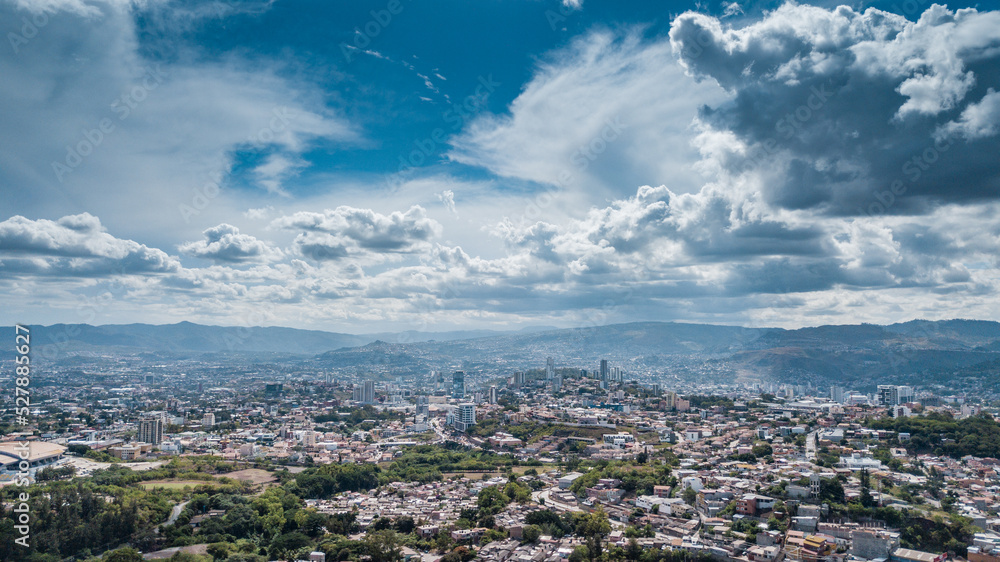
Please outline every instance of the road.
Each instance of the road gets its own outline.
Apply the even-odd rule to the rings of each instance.
[[[806,441],[806,459],[811,462],[816,460],[817,456],[817,441],[819,430],[818,429],[808,433]]]
[[[190,502],[186,501],[178,504],[173,507],[170,515],[168,519],[165,523],[161,524],[160,527],[174,524],[186,506]]]

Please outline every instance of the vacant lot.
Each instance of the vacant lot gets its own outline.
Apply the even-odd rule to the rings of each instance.
[[[222,476],[234,479],[249,482],[255,485],[272,482],[277,480],[271,472],[261,469],[246,469],[228,473]]]

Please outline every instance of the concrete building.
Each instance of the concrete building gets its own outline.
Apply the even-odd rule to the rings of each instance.
[[[154,445],[159,445],[163,439],[163,423],[161,418],[154,418],[152,419],[144,419],[139,421],[139,425],[137,439],[138,441]]]
[[[856,530],[851,532],[851,548],[850,553],[857,557],[869,560],[889,558],[892,552],[899,547],[899,534],[875,530]]]
[[[475,404],[469,403],[464,403],[459,405],[455,423],[456,430],[465,431],[471,426],[476,424],[476,408]]]

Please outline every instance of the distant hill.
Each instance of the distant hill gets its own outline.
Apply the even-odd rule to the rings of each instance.
[[[231,327],[209,326],[186,322],[167,325],[135,324],[94,326],[86,324],[61,324],[31,327],[33,348],[45,357],[63,357],[76,354],[140,353],[185,354],[269,353],[311,356],[333,349],[362,346],[378,340],[400,343],[421,342],[431,340],[444,341],[501,335],[514,332],[505,332],[484,330],[437,332],[408,331],[396,333],[350,334],[279,327]],[[519,333],[531,333],[529,329]]]
[[[488,371],[541,368],[547,355],[558,358],[560,365],[596,369],[599,359],[606,358],[629,371],[652,371],[675,377],[730,382],[737,380],[766,380],[824,385],[837,384],[866,388],[880,382],[903,384],[967,382],[970,389],[990,389],[1000,383],[1000,323],[970,320],[914,321],[886,326],[868,324],[819,326],[793,330],[663,322],[641,322],[584,328],[527,330],[508,332],[475,330],[433,333],[415,331],[359,335],[274,327],[247,328],[206,326],[185,322],[169,325],[59,325],[32,328],[32,348],[45,359],[59,359],[68,365],[77,356],[126,354],[138,356],[219,359],[229,356],[255,357],[264,353],[268,362],[293,357],[319,368],[348,368],[387,373],[424,372],[457,368]]]

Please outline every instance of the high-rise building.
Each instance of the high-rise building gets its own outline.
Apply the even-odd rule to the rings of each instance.
[[[552,380],[552,388],[553,392],[559,392],[561,389],[563,381],[562,375],[556,375]]]
[[[667,391],[664,396],[666,404],[666,409],[669,411],[675,410],[677,407],[677,396],[676,392],[670,391]]]
[[[841,386],[831,386],[830,393],[830,398],[833,402],[840,403],[844,403],[844,395],[845,389]]]
[[[452,398],[457,399],[461,399],[465,397],[466,388],[465,381],[465,373],[462,371],[457,371],[453,374],[452,393]]]
[[[603,383],[607,381],[609,376],[608,361],[605,359],[601,359],[600,362],[599,373],[599,377],[602,382]]]
[[[459,405],[455,425],[456,429],[460,431],[465,431],[471,426],[476,424],[476,408],[475,404],[469,403],[464,403]]]
[[[202,425],[206,427],[213,427],[216,421],[214,413],[207,413],[203,415]]]
[[[422,415],[426,417],[429,415],[429,398],[425,395],[417,395],[416,398],[416,415],[418,416]]]
[[[896,405],[898,402],[897,387],[893,385],[878,385],[877,390],[877,403],[881,406],[889,406]]]
[[[913,387],[909,386],[897,386],[897,404],[905,404],[913,402],[915,397],[915,392]]]
[[[492,385],[489,389],[488,400],[490,404],[497,404],[498,398],[498,391],[496,386]]]
[[[362,402],[366,404],[375,404],[375,384],[373,380],[364,381]]]
[[[551,381],[555,376],[554,361],[552,357],[548,357],[546,361],[546,380]]]
[[[352,400],[356,402],[362,402],[364,397],[363,390],[363,385],[357,384],[353,384]]]
[[[139,421],[138,436],[138,441],[154,445],[158,445],[162,442],[163,434],[163,421],[159,418],[151,418],[149,419],[143,419]]]
[[[512,386],[516,388],[520,388],[520,387],[524,386],[525,380],[523,372],[515,372],[513,376]]]

